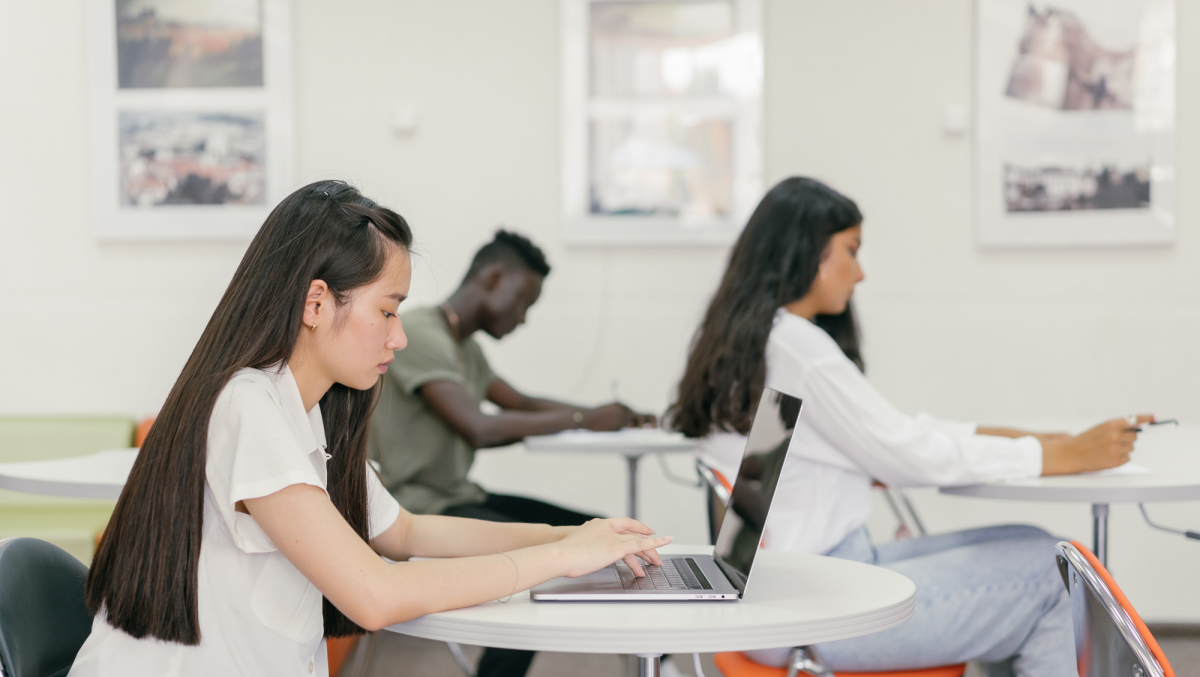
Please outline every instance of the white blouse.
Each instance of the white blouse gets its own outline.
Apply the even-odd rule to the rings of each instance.
[[[975,434],[976,425],[940,420],[923,413],[911,418],[895,408],[872,386],[826,332],[809,321],[779,309],[766,347],[767,386],[803,399],[803,408],[789,451],[790,459],[778,484],[764,536],[766,548],[818,554],[827,552],[865,522],[870,512],[872,479],[895,487],[959,485],[1014,478],[1035,477],[1041,474],[1042,448],[1033,436],[1014,439]],[[746,440],[743,436],[720,432],[704,440],[703,450],[725,472],[735,472]]]
[[[328,666],[323,631],[322,594],[282,554],[249,514],[235,511],[237,501],[269,495],[293,484],[307,484],[326,490],[326,441],[319,405],[306,412],[291,370],[284,364],[280,370],[242,369],[228,382],[215,403],[208,431],[203,533],[198,572],[198,610],[201,640],[197,646],[134,638],[106,623],[102,611],[94,620],[92,631],[76,658],[69,677],[263,675],[328,676]],[[401,511],[397,502],[387,493],[373,471],[366,467],[369,495],[369,534],[373,539],[391,527]]]

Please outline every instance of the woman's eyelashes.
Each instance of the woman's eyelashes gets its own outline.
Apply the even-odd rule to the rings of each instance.
[[[386,319],[391,319],[398,316],[395,313],[387,311],[383,311],[383,315],[384,314]]]

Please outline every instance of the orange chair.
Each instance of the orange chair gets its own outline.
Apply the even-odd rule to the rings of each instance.
[[[740,652],[727,652],[719,653],[714,656],[714,662],[724,677],[794,677],[798,674],[808,674],[817,677],[960,677],[965,673],[966,665],[962,664],[925,669],[867,673],[853,672],[832,672],[816,659],[810,650],[794,649],[788,668],[778,668],[765,666],[754,662]]]
[[[1154,637],[1107,570],[1090,550],[1079,541],[1057,543],[1057,563],[1070,596],[1073,620],[1078,673],[1082,677],[1175,677],[1173,669]]]
[[[961,677],[966,669],[966,664],[959,664],[925,669],[866,673],[839,672],[835,674],[823,664],[812,649],[807,647],[797,647],[792,649],[787,668],[774,668],[754,662],[740,652],[725,652],[714,655],[714,662],[724,677],[793,677],[801,673],[822,677]],[[701,458],[696,458],[696,468],[707,490],[710,543],[714,543],[727,505],[732,494],[732,485],[723,473]],[[904,525],[904,516],[888,496],[898,520]],[[917,525],[923,536],[923,530],[918,521]]]
[[[695,463],[697,472],[707,492],[707,517],[709,530],[710,544],[715,544],[725,509],[732,495],[732,485],[722,472],[702,458],[697,457]]]
[[[337,677],[341,671],[343,666],[355,647],[359,639],[356,635],[351,637],[327,638],[327,650],[329,674],[332,677]]]
[[[134,446],[140,448],[143,444],[156,418],[152,416],[144,419],[138,423],[135,433]]]

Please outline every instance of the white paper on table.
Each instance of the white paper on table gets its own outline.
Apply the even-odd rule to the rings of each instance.
[[[671,437],[675,433],[659,428],[626,428],[615,431],[595,431],[584,429],[571,429],[543,437],[609,438],[616,437],[630,438],[665,437]]]
[[[1090,471],[1079,474],[1095,476],[1139,475],[1149,474],[1154,473],[1152,469],[1135,463],[1131,461],[1119,466],[1108,469],[1097,471]]]

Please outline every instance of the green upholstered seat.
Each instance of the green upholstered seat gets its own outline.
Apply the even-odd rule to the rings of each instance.
[[[88,454],[107,449],[128,447],[132,445],[136,424],[133,418],[112,416],[0,416],[0,463],[55,459]],[[0,538],[15,537],[35,537],[54,543],[87,564],[90,560],[95,536],[108,521],[115,502],[44,496],[0,490]]]

